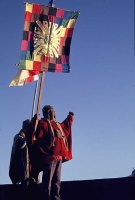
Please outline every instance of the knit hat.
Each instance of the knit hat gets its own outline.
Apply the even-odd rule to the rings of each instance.
[[[24,129],[28,127],[30,123],[30,120],[29,119],[25,119],[27,120],[23,121],[22,125],[22,129],[23,127]]]
[[[52,109],[53,111],[54,109],[51,105],[47,105],[42,108],[42,112],[44,117],[48,115],[48,111]]]

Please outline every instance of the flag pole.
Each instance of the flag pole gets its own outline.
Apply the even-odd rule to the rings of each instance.
[[[43,87],[45,78],[45,74],[44,70],[41,74],[40,86],[39,91],[38,99],[37,108],[37,112],[36,110],[37,117],[35,125],[35,130],[36,130],[38,122],[38,117],[40,113],[41,100],[42,100]],[[35,140],[35,136],[33,139]]]
[[[35,131],[37,127],[38,123],[38,117],[40,113],[40,108],[42,96],[43,90],[44,81],[45,77],[45,72],[42,72],[41,74],[40,85],[38,97],[37,110],[36,112],[37,116],[35,123],[34,130],[31,136],[31,144],[33,144],[35,140]],[[30,179],[31,177],[30,170],[30,166],[29,153],[28,148],[27,146],[26,153],[26,161],[27,159],[26,164],[27,162],[26,166],[27,164],[26,168],[26,172],[27,182],[26,181],[27,187],[30,183]],[[39,82],[39,78],[38,81],[36,83],[34,97],[33,104],[32,113],[32,117],[34,116],[34,112],[36,100],[38,87]],[[38,184],[40,182],[40,178],[38,174],[37,180],[36,180]]]
[[[38,117],[40,113],[40,109],[42,97],[43,89],[44,81],[45,77],[45,73],[44,70],[41,74],[40,86],[39,91],[39,95],[38,99],[37,110],[36,115],[37,113],[37,118],[39,118]],[[47,6],[54,7],[54,1],[56,0],[50,0],[49,4],[47,4],[49,5]],[[35,130],[36,130],[38,122],[38,120],[39,119],[37,119],[35,124]]]
[[[33,103],[32,110],[32,114],[31,119],[34,115],[34,113],[36,101],[37,94],[39,82],[39,74],[38,77],[38,81],[37,79],[35,89]]]

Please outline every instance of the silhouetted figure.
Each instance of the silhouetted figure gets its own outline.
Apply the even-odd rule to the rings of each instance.
[[[20,130],[18,134],[15,135],[13,142],[11,154],[9,169],[9,176],[13,184],[17,184],[22,183],[25,179],[29,178],[27,177],[29,172],[28,171],[27,164],[28,166],[28,152],[26,140],[26,133],[29,128],[30,120],[28,119],[24,121],[23,121],[22,125],[22,129]]]

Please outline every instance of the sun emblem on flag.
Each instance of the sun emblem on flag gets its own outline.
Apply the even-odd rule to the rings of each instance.
[[[53,23],[51,22],[43,21],[43,23],[39,22],[41,21],[36,21],[38,27],[35,28],[34,35],[34,49],[33,54],[40,55],[41,57],[43,56],[47,56],[54,57],[58,58],[59,56],[60,41],[61,31],[63,27],[63,26],[58,27],[58,24]]]

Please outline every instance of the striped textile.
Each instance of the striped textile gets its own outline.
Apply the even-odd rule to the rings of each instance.
[[[68,11],[57,8],[35,4],[26,3],[25,15],[24,24],[23,37],[21,47],[21,51],[20,60],[18,66],[20,70],[32,70],[50,72],[70,72],[69,58],[70,54],[70,47],[73,33],[75,24],[79,14],[79,12],[75,11]]]
[[[15,77],[14,78],[11,82],[9,86],[9,87],[12,86],[22,86],[31,82],[34,81],[38,80],[39,76],[39,71],[25,70],[19,70]]]

